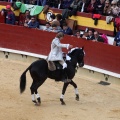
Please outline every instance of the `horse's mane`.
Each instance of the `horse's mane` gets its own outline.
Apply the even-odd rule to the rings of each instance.
[[[77,47],[73,48],[68,52],[68,55],[74,55],[74,54],[77,50],[81,50],[81,48]]]

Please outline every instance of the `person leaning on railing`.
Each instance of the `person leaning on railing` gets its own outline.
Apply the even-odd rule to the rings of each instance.
[[[30,21],[27,26],[27,27],[32,28],[39,28],[39,23],[34,16],[32,16]]]
[[[28,23],[28,19],[29,21],[31,17],[30,15],[30,11],[28,10],[27,10],[26,9],[25,14],[20,14],[19,19],[19,25],[22,26],[23,26],[25,22],[25,24]]]
[[[12,6],[8,5],[7,4],[6,9],[2,9],[1,11],[1,15],[4,16],[5,16],[5,22],[6,24],[10,24],[15,25],[15,15],[13,11],[12,12],[11,7]]]

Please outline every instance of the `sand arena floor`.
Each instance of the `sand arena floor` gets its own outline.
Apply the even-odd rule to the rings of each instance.
[[[19,78],[22,73],[29,65],[29,63],[20,62],[6,59],[5,60],[1,59],[0,60],[0,120],[120,120],[120,87],[112,85],[108,86],[103,86],[99,84],[94,80],[92,81],[79,78],[77,76],[73,79],[77,83],[80,95],[80,101],[76,101],[75,98],[74,90],[72,86],[69,86],[66,92],[64,100],[65,100],[66,104],[66,106],[62,106],[59,101],[59,96],[60,98],[63,83],[61,82],[54,82],[54,80],[47,79],[45,83],[38,90],[41,97],[42,102],[41,106],[37,107],[31,102],[30,87],[32,80],[28,71],[27,76],[27,84],[25,92],[22,94],[20,94],[19,89]]]

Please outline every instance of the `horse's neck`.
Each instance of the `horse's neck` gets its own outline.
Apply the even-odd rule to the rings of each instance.
[[[73,56],[71,56],[71,61],[72,65],[76,67],[77,63],[77,58]]]

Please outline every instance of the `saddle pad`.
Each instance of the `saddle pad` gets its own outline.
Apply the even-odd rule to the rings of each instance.
[[[55,71],[56,70],[56,66],[55,66],[54,62],[50,61],[46,61],[48,62],[48,69],[51,71]]]

